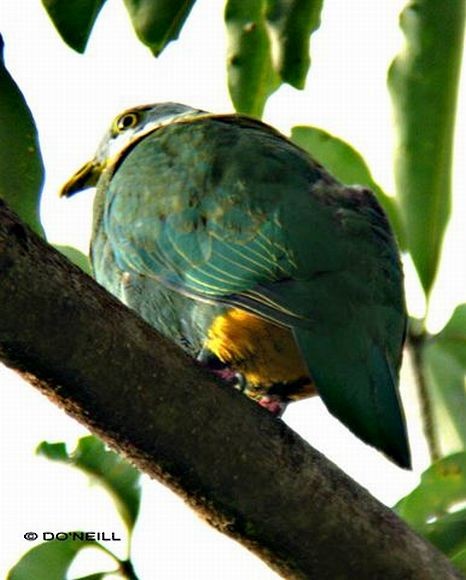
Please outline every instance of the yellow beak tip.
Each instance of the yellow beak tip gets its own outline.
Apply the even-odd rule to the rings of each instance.
[[[102,166],[98,164],[93,160],[83,165],[62,187],[59,192],[59,197],[65,197],[67,198],[79,192],[96,185],[103,170]]]

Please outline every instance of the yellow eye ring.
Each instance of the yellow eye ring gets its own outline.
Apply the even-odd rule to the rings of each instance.
[[[132,128],[136,126],[140,118],[138,113],[134,112],[126,112],[116,119],[114,123],[114,128],[115,132],[120,133]]]

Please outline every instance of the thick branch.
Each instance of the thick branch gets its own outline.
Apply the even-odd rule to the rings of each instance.
[[[447,579],[460,577],[441,554],[417,536],[393,514],[282,423],[232,389],[223,386],[80,271],[33,234],[0,201],[0,360],[16,370],[66,411],[132,460],[138,467],[178,492],[216,528],[243,543],[282,575],[292,578],[392,578]]]

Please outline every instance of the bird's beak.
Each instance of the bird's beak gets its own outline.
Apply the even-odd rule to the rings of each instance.
[[[85,164],[64,184],[59,193],[59,197],[69,197],[80,191],[82,191],[88,188],[93,187],[97,184],[99,178],[104,168],[103,164],[99,163],[95,158]]]

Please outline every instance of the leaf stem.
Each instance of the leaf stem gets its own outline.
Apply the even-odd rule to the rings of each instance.
[[[122,575],[125,580],[140,580],[136,574],[131,560],[129,557],[125,560],[121,560],[112,552],[100,543],[96,543],[95,547],[100,549],[107,554],[117,563],[118,567],[118,572]],[[131,538],[131,533],[129,533],[129,537],[128,544],[130,544]],[[130,548],[127,549],[130,551]]]
[[[139,580],[138,576],[136,574],[132,563],[130,559],[124,561],[120,561],[120,572],[126,580]]]
[[[436,434],[434,420],[432,402],[429,394],[423,356],[424,347],[427,335],[426,331],[416,324],[411,324],[409,329],[407,344],[412,354],[414,376],[418,394],[420,405],[421,416],[424,434],[426,438],[432,463],[436,461],[441,457],[439,442]]]

